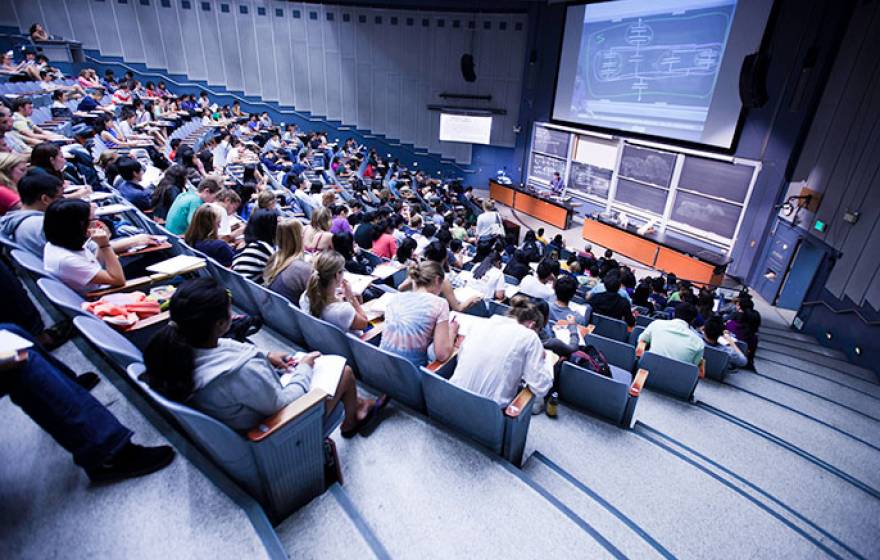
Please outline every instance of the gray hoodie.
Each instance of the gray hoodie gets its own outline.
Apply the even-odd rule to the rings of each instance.
[[[195,369],[194,373],[195,391],[186,403],[239,431],[245,431],[255,427],[266,418],[274,414],[307,392],[311,382],[312,368],[305,364],[298,365],[293,373],[293,381],[283,388],[275,369],[269,361],[267,355],[251,345],[224,338],[218,341],[218,347],[210,349],[194,349],[195,359]]]
[[[35,210],[19,210],[0,217],[0,230],[5,235],[30,252],[42,258],[44,248],[46,241],[43,231],[43,220],[44,212]]]

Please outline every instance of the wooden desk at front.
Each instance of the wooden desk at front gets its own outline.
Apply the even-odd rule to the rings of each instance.
[[[584,239],[618,253],[647,266],[657,269],[665,273],[674,273],[677,277],[701,284],[720,285],[724,275],[728,261],[723,257],[714,255],[712,259],[700,259],[659,240],[654,240],[597,220],[585,218],[582,233]]]
[[[571,215],[571,209],[518,190],[506,185],[502,185],[491,179],[489,183],[490,198],[563,230],[569,228]]]

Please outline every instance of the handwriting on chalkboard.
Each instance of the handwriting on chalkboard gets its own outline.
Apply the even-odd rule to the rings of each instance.
[[[559,159],[552,157],[542,155],[535,152],[532,156],[532,162],[530,176],[536,178],[546,181],[550,181],[555,172],[564,173],[566,163],[564,159]]]
[[[568,187],[570,193],[571,192],[607,199],[613,174],[612,170],[603,169],[595,166],[578,162],[572,162]]]
[[[568,156],[570,133],[563,132],[542,127],[535,127],[535,137],[533,151],[556,156],[561,158],[565,158]]]
[[[625,145],[621,160],[619,172],[621,176],[664,187],[670,186],[676,159],[676,154],[647,149],[639,148],[629,145]]]

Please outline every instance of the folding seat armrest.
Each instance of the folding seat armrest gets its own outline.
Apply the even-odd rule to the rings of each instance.
[[[316,406],[323,406],[324,401],[327,396],[325,392],[319,389],[312,389],[306,394],[283,408],[275,414],[262,422],[257,427],[250,430],[247,434],[248,441],[256,442],[262,441],[288,424]]]
[[[629,389],[629,395],[633,397],[638,397],[644,385],[649,374],[648,370],[640,368],[637,373]]]
[[[636,355],[639,359],[640,358],[642,357],[646,350],[647,346],[646,342],[642,341],[640,341],[637,346],[636,349]]]
[[[517,418],[534,396],[530,389],[528,387],[524,387],[505,410],[505,416],[512,418]]]

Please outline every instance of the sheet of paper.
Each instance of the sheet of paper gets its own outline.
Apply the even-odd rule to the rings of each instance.
[[[450,314],[450,320],[454,319],[455,321],[459,323],[459,334],[466,337],[471,331],[474,328],[483,322],[488,321],[488,318],[481,317],[453,311]]]
[[[379,298],[370,301],[363,304],[362,307],[369,321],[373,321],[384,316],[388,304],[395,294],[391,293],[385,293]]]
[[[181,255],[165,260],[147,267],[147,271],[157,274],[175,275],[183,271],[187,271],[193,268],[205,264],[205,259],[198,257],[184,255]]]
[[[465,302],[475,297],[481,299],[483,298],[483,294],[477,290],[473,288],[465,286],[466,287],[455,288],[454,293],[455,297],[461,302]]]
[[[111,193],[103,192],[96,192],[88,196],[88,202],[95,202],[111,198],[116,195]]]
[[[334,355],[322,355],[315,362],[311,382],[310,389],[319,389],[328,395],[335,395],[346,361],[345,357]],[[282,386],[287,386],[293,378],[293,373],[288,373],[281,376],[280,379]],[[306,353],[300,352],[294,355],[294,360],[300,360]]]
[[[344,279],[348,281],[351,286],[352,292],[356,295],[362,295],[366,289],[375,279],[374,277],[370,276],[354,274],[347,271],[344,274]]]
[[[12,356],[21,350],[24,350],[32,347],[33,343],[14,333],[7,330],[0,330],[0,357],[7,357]]]
[[[569,307],[581,315],[585,315],[586,311],[586,306],[587,305],[574,302],[569,302]]]
[[[132,210],[134,208],[126,204],[112,204],[96,208],[95,215],[99,217],[102,216],[116,214]]]
[[[519,286],[517,285],[507,285],[505,289],[505,297],[508,299],[512,298],[515,295],[519,292]]]
[[[377,266],[373,269],[372,276],[383,280],[393,275],[401,269],[402,267],[396,264],[390,263],[382,263]]]

